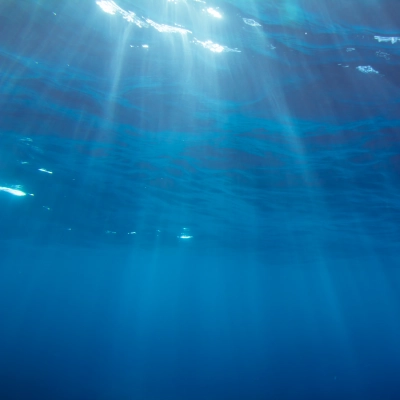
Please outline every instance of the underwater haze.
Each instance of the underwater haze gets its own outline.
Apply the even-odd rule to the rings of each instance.
[[[0,0],[0,400],[264,400],[330,399],[395,400],[400,398],[400,0],[67,0]]]

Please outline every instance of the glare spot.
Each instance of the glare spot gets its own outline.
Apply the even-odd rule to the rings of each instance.
[[[143,20],[135,15],[136,14],[130,11],[128,12],[122,10],[121,14],[122,14],[124,19],[129,22],[131,23],[135,23],[139,28],[145,27],[147,28],[148,26]]]
[[[178,236],[178,238],[185,240],[191,239],[194,237],[190,235],[181,234],[183,235]]]
[[[261,24],[260,24],[254,20],[252,19],[243,18],[243,20],[246,24],[254,27],[261,26]]]
[[[158,31],[162,33],[178,33],[183,34],[192,33],[191,31],[181,28],[171,26],[163,24],[159,24],[149,19],[146,19],[146,22]]]
[[[184,227],[183,227],[181,232],[177,237],[180,239],[184,240],[188,240],[193,238],[189,229],[190,228]]]
[[[358,66],[356,69],[363,73],[368,74],[372,73],[375,74],[379,74],[379,72],[375,70],[370,66]]]
[[[96,2],[96,4],[100,6],[104,12],[114,15],[116,12],[121,10],[120,8],[114,1],[101,0]]]
[[[17,196],[25,196],[26,194],[26,193],[20,190],[16,189],[14,189],[6,187],[0,187],[0,191],[3,191],[11,194]]]
[[[150,47],[146,44],[142,45],[143,48],[148,48]]]
[[[394,44],[398,41],[400,41],[400,37],[390,37],[374,36],[374,39],[378,40],[378,42],[392,42],[390,43]]]
[[[41,168],[37,170],[39,170],[39,171],[50,174],[53,174],[53,172],[51,171],[46,170],[46,169]]]
[[[208,13],[216,18],[222,18],[222,15],[216,10],[212,8],[208,8],[207,11]]]
[[[139,28],[145,27],[147,28],[148,26],[143,20],[134,13],[131,11],[127,11],[118,6],[114,1],[108,0],[100,0],[95,3],[98,5],[102,8],[103,11],[109,14],[114,15],[117,13],[121,14],[125,20],[131,23],[135,23]]]
[[[194,43],[202,45],[205,48],[211,51],[216,53],[229,52],[240,52],[240,50],[236,49],[232,49],[213,42],[209,40],[203,42],[196,39],[194,39]]]

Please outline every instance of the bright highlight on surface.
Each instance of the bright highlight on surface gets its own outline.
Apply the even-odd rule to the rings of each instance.
[[[136,25],[141,28],[149,28],[151,27],[161,33],[178,33],[182,35],[192,34],[191,30],[184,29],[181,25],[177,24],[174,26],[164,24],[160,24],[148,18],[140,17],[133,12],[124,10],[113,1],[111,0],[99,0],[95,3],[105,12],[112,15],[119,14],[127,21]],[[193,43],[200,44],[205,48],[215,53],[230,52],[236,52],[240,53],[240,50],[230,48],[208,40],[203,42],[196,39],[194,39]],[[207,12],[215,18],[222,18],[222,14],[214,8],[209,7],[209,8],[201,10]],[[253,20],[247,20],[247,23],[254,26],[259,26],[259,24]],[[148,45],[142,45],[143,48],[148,48]],[[132,44],[130,47],[134,47]]]
[[[368,74],[372,73],[376,74],[380,73],[374,69],[370,66],[358,66],[357,69],[358,70],[363,73]]]
[[[190,235],[189,228],[182,228],[183,232],[179,233],[181,234],[177,236],[179,239],[186,240],[192,239],[193,237],[194,236]]]
[[[254,27],[261,26],[261,24],[260,24],[254,20],[252,19],[243,18],[243,20],[246,24]]]
[[[171,26],[163,24],[159,24],[149,19],[145,19],[147,23],[158,31],[164,33],[179,33],[183,34],[192,33],[191,31],[181,28]]]
[[[390,37],[374,36],[374,39],[378,40],[378,42],[392,42],[390,43],[394,44],[398,41],[400,41],[400,37]]]
[[[181,236],[177,236],[181,239],[187,240],[193,238],[193,236],[187,235],[179,235]]]
[[[3,191],[11,194],[17,196],[24,196],[27,194],[19,190],[15,189],[13,189],[5,187],[0,187],[0,191]]]
[[[208,8],[207,11],[208,13],[216,18],[222,18],[222,15],[216,10],[212,8]]]
[[[53,174],[53,172],[51,171],[46,170],[46,169],[41,168],[37,170],[39,170],[39,171],[50,174]]]
[[[215,43],[209,40],[203,42],[196,39],[194,39],[194,43],[202,45],[205,48],[211,51],[216,53],[229,52],[240,52],[240,50],[228,48],[227,46],[223,46],[217,43]]]
[[[118,6],[114,1],[108,0],[100,0],[95,3],[104,11],[109,14],[114,15],[117,13],[121,14],[123,18],[127,21],[136,25],[141,28],[147,28],[150,26],[160,32],[165,33],[178,33],[182,34],[191,33],[190,31],[182,28],[167,25],[163,24],[159,24],[155,22],[150,19],[145,19],[138,16],[132,11],[127,11]]]
[[[95,3],[103,10],[103,11],[109,14],[114,15],[117,13],[121,14],[126,21],[136,24],[140,28],[144,27],[148,27],[148,26],[145,21],[144,21],[131,11],[126,11],[117,5],[114,1],[110,0],[100,0]]]
[[[96,2],[96,4],[100,6],[104,12],[114,15],[116,12],[121,10],[120,8],[114,1],[101,0]]]

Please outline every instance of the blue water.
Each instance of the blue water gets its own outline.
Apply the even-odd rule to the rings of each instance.
[[[358,399],[383,400],[400,399],[400,4],[399,0],[234,0],[230,1],[162,0],[2,0],[0,4],[0,400],[28,399],[103,400]]]

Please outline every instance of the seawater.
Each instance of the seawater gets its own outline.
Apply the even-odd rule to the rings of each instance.
[[[2,0],[0,12],[0,399],[250,399],[399,399],[400,272],[398,259],[400,240],[400,144],[399,121],[400,4],[396,1],[292,0],[239,1],[157,0],[68,0]]]

